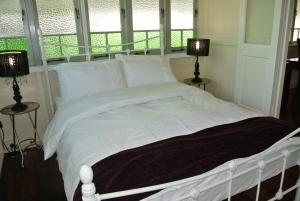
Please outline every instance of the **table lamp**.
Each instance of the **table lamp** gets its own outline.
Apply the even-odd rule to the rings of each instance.
[[[27,107],[25,104],[21,103],[22,97],[20,91],[19,85],[18,85],[16,77],[18,76],[27,75],[29,74],[29,66],[28,62],[27,53],[26,51],[18,50],[9,50],[5,51],[0,51],[0,77],[12,77],[13,79],[13,87],[14,95],[13,99],[17,102],[16,103],[12,108],[13,111],[20,112],[24,111]]]
[[[200,75],[199,67],[198,56],[209,56],[209,51],[210,39],[205,39],[189,38],[191,39],[187,39],[187,55],[191,55],[196,56],[195,70],[194,74],[195,76],[192,80],[193,83],[198,83],[202,82],[201,78],[199,77]]]

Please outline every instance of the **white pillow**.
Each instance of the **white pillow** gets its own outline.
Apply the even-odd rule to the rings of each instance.
[[[127,87],[125,79],[123,74],[121,61],[115,60],[109,60],[111,61],[99,62],[78,62],[61,64],[56,67],[56,70],[58,73],[61,95],[63,103],[80,98],[86,96],[92,95],[98,93],[120,89]]]
[[[116,59],[121,60],[123,64],[123,68],[128,87],[132,87],[143,86],[147,85],[160,84],[172,82],[176,82],[177,81],[172,72],[170,68],[168,58],[162,56],[154,55],[149,56],[143,55],[116,55]]]

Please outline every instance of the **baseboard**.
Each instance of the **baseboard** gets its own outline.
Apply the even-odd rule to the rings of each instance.
[[[0,175],[1,177],[1,172],[4,158],[4,153],[0,152]]]

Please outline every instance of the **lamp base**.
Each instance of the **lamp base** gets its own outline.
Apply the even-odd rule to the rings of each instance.
[[[192,83],[201,83],[202,81],[202,79],[198,77],[196,77],[192,79]]]
[[[26,110],[27,109],[27,105],[26,105],[22,103],[17,103],[10,109],[13,110],[15,112],[22,112]]]

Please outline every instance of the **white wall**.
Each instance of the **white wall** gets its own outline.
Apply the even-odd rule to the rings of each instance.
[[[207,87],[208,91],[210,91],[215,95],[226,100],[233,100],[236,59],[237,38],[238,34],[239,4],[240,6],[239,0],[199,0],[199,27],[198,32],[199,37],[206,37],[211,39],[210,56],[200,58],[200,66],[201,76],[207,77],[212,80],[212,84]],[[21,85],[21,91],[24,101],[35,101],[40,103],[41,107],[38,113],[38,132],[42,138],[45,129],[49,121],[47,110],[46,101],[47,95],[43,93],[42,77],[40,73],[33,73],[25,79],[29,82]],[[193,76],[195,59],[192,57],[185,57],[187,58],[176,59],[172,59],[171,62],[172,69],[178,80],[182,80]],[[13,92],[11,86],[7,86],[4,79],[0,77],[0,108],[13,103]],[[21,138],[26,138],[32,136],[32,130],[29,123],[30,123],[26,116],[21,116],[17,118],[17,129]],[[11,125],[8,116],[0,115],[0,119],[3,123],[5,132],[8,140],[12,139]]]

